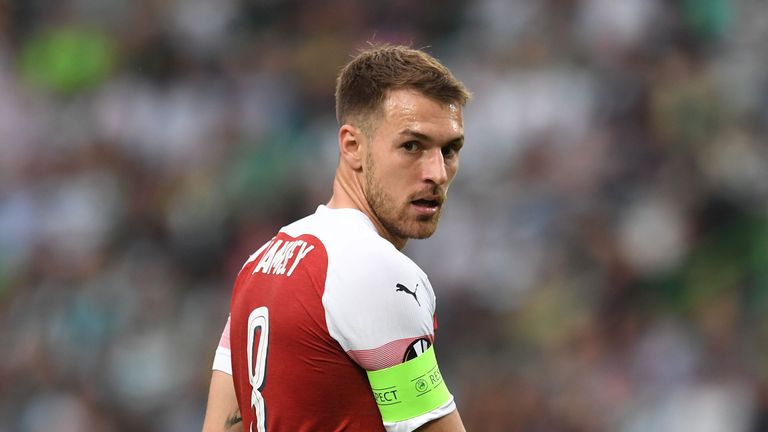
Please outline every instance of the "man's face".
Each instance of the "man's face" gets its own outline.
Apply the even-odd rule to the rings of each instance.
[[[368,142],[363,169],[365,195],[374,215],[388,232],[396,238],[404,240],[411,238],[421,239],[429,237],[436,229],[448,188],[458,169],[460,148],[463,144],[463,122],[461,108],[453,104],[441,104],[413,90],[402,89],[390,91],[379,112],[380,116],[373,119],[371,123],[374,129]]]

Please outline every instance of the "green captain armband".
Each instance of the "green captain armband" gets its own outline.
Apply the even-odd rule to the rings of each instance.
[[[404,363],[381,370],[367,372],[368,378],[371,385],[374,397],[382,416],[384,422],[390,423],[410,419],[429,412],[445,404],[452,398],[443,380],[437,364],[433,345],[421,355]]]

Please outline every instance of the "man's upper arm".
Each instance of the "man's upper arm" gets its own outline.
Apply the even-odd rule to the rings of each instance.
[[[232,375],[229,333],[230,327],[230,319],[228,318],[217,348],[214,358],[208,401],[203,428],[203,432],[238,432],[243,430],[241,417],[236,397]]]
[[[203,428],[203,432],[238,432],[243,430],[242,422],[234,388],[232,376],[219,370],[214,370],[212,374],[208,400]]]

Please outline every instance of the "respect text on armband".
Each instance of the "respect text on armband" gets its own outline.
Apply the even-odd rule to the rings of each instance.
[[[400,401],[397,396],[397,389],[386,389],[378,390],[374,389],[373,391],[375,400],[378,405],[382,405],[400,403]]]
[[[405,386],[409,387],[410,393],[418,397],[429,392],[443,382],[442,376],[436,365],[428,372],[409,380]],[[397,386],[383,388],[373,388],[372,391],[377,405],[393,405],[402,402],[397,393],[407,389]]]
[[[301,260],[315,248],[303,240],[285,241],[278,239],[271,245],[254,268],[253,273],[261,272],[265,274],[282,275],[291,276]]]

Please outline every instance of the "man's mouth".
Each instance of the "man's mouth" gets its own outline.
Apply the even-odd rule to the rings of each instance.
[[[437,215],[445,199],[442,194],[430,194],[419,195],[417,199],[410,201],[419,215],[430,217]]]
[[[436,208],[440,205],[440,201],[437,199],[418,199],[411,202],[418,207],[422,207],[426,209],[431,208]]]

